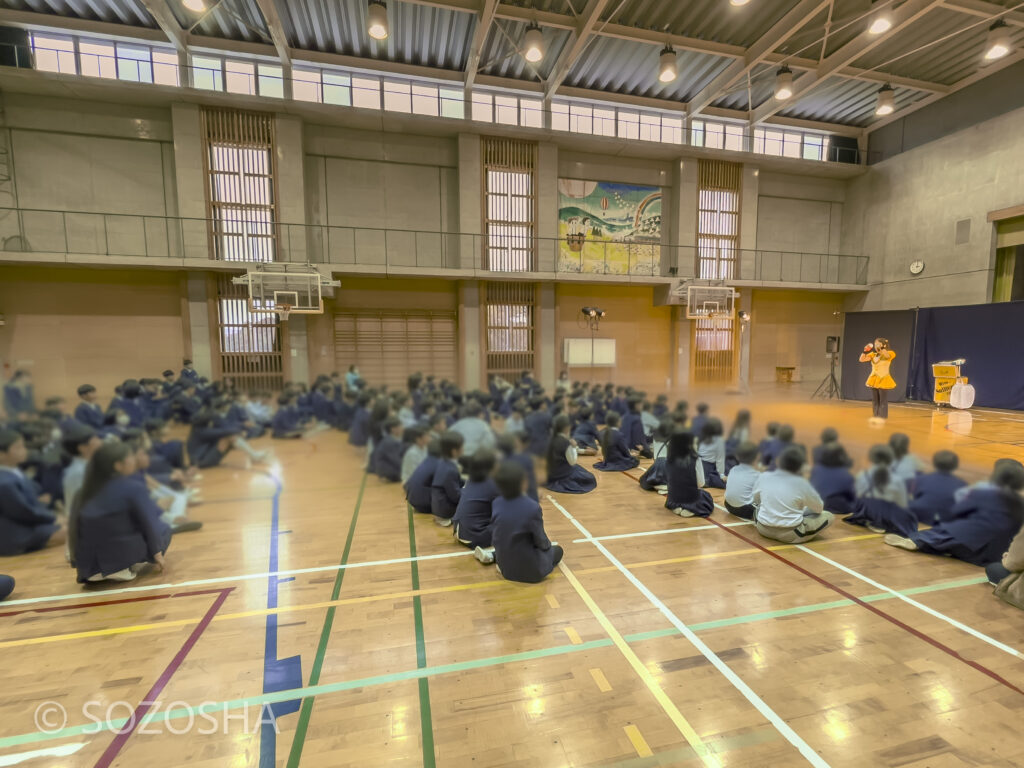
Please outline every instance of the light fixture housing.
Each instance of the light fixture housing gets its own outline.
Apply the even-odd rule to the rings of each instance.
[[[194,13],[201,13],[206,10],[206,6],[203,0],[183,0],[182,5],[188,10]]]
[[[541,61],[545,55],[545,50],[542,31],[538,25],[530,25],[526,30],[523,41],[523,55],[526,61],[535,63]]]
[[[676,53],[671,46],[666,46],[661,52],[659,59],[659,81],[663,83],[667,83],[675,80],[678,76],[677,61],[677,57]]]
[[[883,87],[879,89],[877,96],[877,103],[875,113],[878,116],[885,116],[891,114],[895,111],[895,92],[891,85],[887,83]]]
[[[371,38],[378,40],[387,39],[389,32],[386,5],[378,0],[371,0],[368,6],[367,13],[367,32]]]
[[[887,32],[893,25],[893,20],[891,12],[891,8],[887,6],[880,9],[870,16],[868,31],[870,34],[877,35]]]
[[[734,6],[743,6],[749,3],[749,0],[730,0],[730,4]]]
[[[784,101],[792,97],[793,93],[793,73],[788,67],[784,66],[777,71],[773,92],[775,100]]]
[[[1012,49],[1012,44],[1009,26],[1000,18],[989,28],[985,54],[984,58],[990,61],[1002,58],[1009,54]]]

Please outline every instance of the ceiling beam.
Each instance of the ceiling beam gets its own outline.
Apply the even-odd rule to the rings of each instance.
[[[941,5],[944,0],[908,0],[893,12],[893,26],[885,33],[874,35],[866,30],[822,60],[817,69],[802,75],[794,81],[794,92],[792,98],[783,102],[770,98],[751,112],[751,123],[762,122],[787,106],[798,102],[800,98],[867,53],[907,28],[917,20]]]
[[[263,17],[266,27],[283,66],[291,67],[290,47],[279,15],[274,0],[256,0],[257,5]],[[142,0],[147,3],[153,0]]]
[[[748,74],[763,60],[765,56],[783,44],[821,11],[829,5],[830,0],[802,0],[747,49],[743,57],[735,60],[689,101],[689,110],[691,115],[696,115],[720,97],[730,85]]]
[[[144,7],[170,41],[179,51],[184,52],[187,47],[188,32],[182,28],[166,4],[165,0],[141,0]]]
[[[946,9],[982,18],[991,18],[999,16],[1009,25],[1013,26],[1024,27],[1024,13],[1017,11],[1008,12],[1005,7],[982,0],[944,0],[942,6]]]
[[[554,64],[550,74],[545,83],[545,100],[549,99],[562,83],[590,40],[593,27],[599,20],[610,0],[587,0],[587,4],[577,19],[576,27],[572,32],[568,43],[562,50]]]
[[[487,39],[488,33],[495,17],[498,4],[498,0],[483,0],[483,5],[477,15],[477,19],[466,65],[465,76],[465,88],[468,94],[472,87],[478,71],[482,51]]]

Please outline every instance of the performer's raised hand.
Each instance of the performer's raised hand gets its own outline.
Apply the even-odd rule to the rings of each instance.
[[[863,351],[864,353],[868,353],[874,350],[874,343],[869,343],[864,346]]]

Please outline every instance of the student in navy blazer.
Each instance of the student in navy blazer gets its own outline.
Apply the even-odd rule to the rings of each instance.
[[[54,516],[40,499],[38,489],[32,481],[23,475],[18,467],[28,458],[28,452],[21,434],[12,430],[0,430],[0,556],[16,555],[40,549],[51,543],[61,543],[64,539],[64,532]]]
[[[563,557],[563,551],[561,547],[551,542],[545,532],[540,504],[525,495],[524,489],[526,477],[522,467],[514,462],[504,460],[494,478],[500,494],[493,502],[492,541],[497,568],[505,579],[525,583],[539,583],[556,567]]]
[[[966,482],[953,474],[959,466],[958,454],[944,449],[933,455],[934,472],[920,475],[915,479],[912,497],[909,503],[909,508],[919,522],[930,526],[949,519],[956,502],[955,497],[957,491],[966,486]]]
[[[460,433],[449,430],[442,434],[440,442],[441,454],[431,485],[431,512],[435,518],[435,522],[444,527],[449,527],[461,497],[463,483],[460,474],[458,460],[462,450],[464,439]]]

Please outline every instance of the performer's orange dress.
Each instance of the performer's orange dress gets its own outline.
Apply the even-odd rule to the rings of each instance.
[[[872,355],[871,360],[872,371],[866,382],[866,387],[890,390],[895,388],[896,384],[890,373],[890,365],[895,356],[895,352],[891,350],[884,350],[883,352]]]

